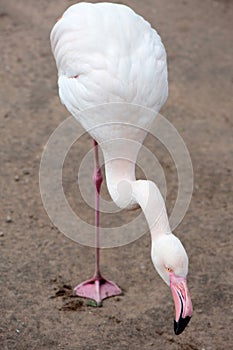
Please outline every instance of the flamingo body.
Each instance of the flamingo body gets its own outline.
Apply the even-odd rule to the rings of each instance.
[[[104,103],[117,102],[127,102],[154,109],[159,110],[167,98],[168,90],[167,75],[166,52],[159,36],[155,30],[151,28],[150,24],[125,5],[106,3],[78,3],[67,9],[61,18],[55,25],[51,33],[52,50],[56,58],[59,80],[58,78],[59,92],[61,99],[71,113],[76,116],[78,111]]]

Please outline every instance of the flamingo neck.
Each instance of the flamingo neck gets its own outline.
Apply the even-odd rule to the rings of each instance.
[[[135,165],[134,161],[123,159],[113,159],[105,164],[107,185],[110,194],[114,202],[121,208],[133,209],[139,205],[144,213],[146,219],[151,233],[152,241],[163,234],[170,234],[171,231],[163,198],[157,186],[152,181],[144,180],[135,180]]]
[[[171,231],[168,218],[164,200],[156,184],[149,180],[139,180],[132,183],[133,192],[133,196],[139,204],[143,211],[149,227],[152,237],[152,241],[158,237],[165,234],[170,234]]]

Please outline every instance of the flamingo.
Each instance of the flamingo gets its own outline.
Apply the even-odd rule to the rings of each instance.
[[[156,184],[148,180],[135,180],[135,165],[139,149],[146,135],[146,130],[150,125],[167,98],[168,92],[166,52],[160,37],[149,23],[127,6],[121,4],[105,3],[88,3],[82,2],[69,7],[55,24],[51,32],[51,45],[58,71],[59,94],[61,101],[72,115],[77,119],[93,138],[95,155],[94,180],[96,196],[95,218],[96,228],[96,251],[95,272],[94,277],[78,285],[74,290],[77,295],[95,300],[99,306],[104,298],[120,294],[122,290],[113,282],[101,276],[99,264],[99,198],[102,176],[98,158],[98,145],[100,145],[104,156],[107,187],[112,199],[118,207],[131,209],[140,206],[143,211],[151,233],[151,256],[154,267],[171,290],[175,306],[174,333],[181,334],[191,318],[193,310],[189,290],[187,285],[188,257],[182,243],[171,231],[164,201]],[[133,141],[128,148],[124,140]],[[152,113],[146,113],[147,109],[154,112],[152,118]]]

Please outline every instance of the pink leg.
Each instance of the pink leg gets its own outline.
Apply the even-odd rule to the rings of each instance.
[[[92,299],[96,301],[97,306],[102,306],[102,300],[109,297],[121,294],[122,292],[118,286],[113,282],[106,279],[100,274],[99,259],[100,250],[99,247],[99,200],[100,190],[102,182],[102,178],[101,169],[99,165],[98,152],[98,144],[94,139],[95,164],[94,174],[93,178],[96,190],[95,212],[96,241],[95,271],[94,277],[80,284],[76,287],[74,289],[75,294],[81,297]]]

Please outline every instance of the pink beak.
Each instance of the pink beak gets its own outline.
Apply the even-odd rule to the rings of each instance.
[[[170,275],[170,286],[174,301],[175,307],[174,333],[177,335],[181,334],[189,322],[192,316],[193,309],[191,300],[189,292],[187,285],[187,282],[185,277],[180,277],[176,276],[173,272]]]

